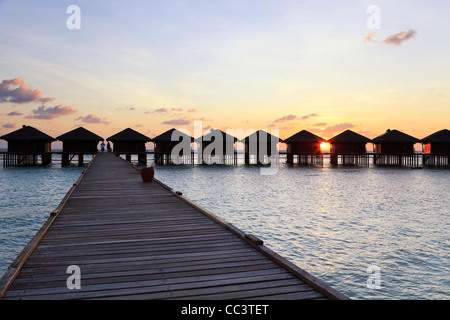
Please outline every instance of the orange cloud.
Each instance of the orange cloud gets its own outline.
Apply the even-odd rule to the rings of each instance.
[[[9,116],[20,116],[24,114],[19,111],[16,110],[11,112],[5,115]]]
[[[162,122],[161,124],[174,125],[187,125],[191,124],[191,120],[189,120],[184,118],[180,118],[178,119],[174,119]]]
[[[404,42],[414,38],[417,32],[413,30],[409,29],[409,30],[405,32],[401,32],[394,34],[391,35],[382,42],[386,44],[391,44],[399,46]]]
[[[374,31],[367,33],[364,38],[364,41],[367,42],[374,41],[374,39],[376,36],[376,32]]]
[[[61,116],[73,114],[77,112],[77,110],[72,108],[71,106],[66,106],[58,105],[54,107],[51,107],[47,108],[43,105],[32,111],[33,114],[26,117],[26,118],[37,119],[52,119],[57,118]]]
[[[93,115],[94,114],[90,114],[87,116],[83,117],[81,116],[75,119],[77,121],[81,121],[84,123],[88,123],[92,124],[97,123],[102,123],[107,125],[110,123],[104,118],[102,119],[97,116]]]
[[[37,89],[33,89],[31,85],[25,83],[25,81],[21,78],[17,78],[9,80],[3,80],[0,84],[0,103],[4,103],[6,102],[22,104],[23,103],[33,102],[46,103],[55,100],[54,98],[48,98],[50,97],[43,98],[41,91]]]

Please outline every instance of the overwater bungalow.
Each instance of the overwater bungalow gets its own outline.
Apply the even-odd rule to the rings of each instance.
[[[248,164],[252,163],[263,164],[269,164],[269,159],[267,158],[273,155],[278,156],[278,143],[284,141],[278,137],[274,136],[263,130],[259,130],[241,140],[244,144],[245,150],[245,163]]]
[[[423,150],[425,154],[437,154],[450,155],[450,130],[444,129],[427,136],[420,141],[425,145]]]
[[[84,154],[94,154],[98,151],[97,147],[99,142],[104,140],[103,138],[92,132],[82,127],[80,127],[61,135],[56,138],[57,140],[62,141],[63,146],[62,163],[63,165],[69,163],[75,155],[77,155],[79,164],[83,163]]]
[[[413,167],[418,166],[418,157],[415,153],[414,148],[414,144],[422,142],[416,138],[397,130],[392,130],[388,129],[385,133],[373,139],[374,147],[374,163],[382,165],[405,165]]]
[[[184,148],[180,148],[180,151],[177,153],[180,158],[181,159],[189,157],[189,161],[193,162],[193,156],[191,153],[191,143],[195,141],[195,139],[189,135],[184,133],[179,130],[172,128],[152,139],[155,145],[155,160],[157,163],[164,164],[173,163],[174,160],[177,161],[178,159],[172,159],[171,155],[174,147],[178,145],[182,141],[187,142]],[[189,150],[186,150],[188,146],[189,144]]]
[[[235,143],[239,141],[237,138],[217,129],[212,129],[207,133],[202,136],[202,137],[195,139],[196,142],[201,143],[202,157],[203,163],[210,164],[221,164],[230,163],[235,164],[237,160],[236,157],[235,147]]]
[[[131,154],[138,154],[138,162],[141,164],[146,164],[146,159],[147,157],[145,144],[152,141],[152,139],[130,128],[124,130],[106,139],[113,143],[113,151],[117,154],[126,154],[126,160],[131,161]]]
[[[41,157],[41,164],[44,165],[51,163],[51,143],[56,140],[47,134],[33,127],[24,125],[23,124],[22,128],[2,136],[0,138],[8,142],[8,154],[5,155],[4,162],[4,166],[17,165],[35,165],[39,163],[38,158]]]
[[[369,165],[369,158],[366,152],[366,144],[372,142],[372,140],[366,137],[351,130],[347,130],[328,140],[330,144],[331,162],[333,164],[338,164],[340,156],[342,164],[358,164]]]
[[[422,142],[416,138],[397,130],[392,130],[388,129],[386,132],[373,139],[372,141],[374,144],[374,153],[381,154],[414,154],[414,144]]]
[[[423,143],[424,163],[425,166],[450,166],[450,130],[444,129],[427,136],[420,141]]]
[[[287,149],[287,162],[291,164],[296,162],[302,164],[316,163],[318,160],[322,159],[321,154],[321,143],[326,142],[326,140],[306,130],[302,130],[283,141],[286,143]]]

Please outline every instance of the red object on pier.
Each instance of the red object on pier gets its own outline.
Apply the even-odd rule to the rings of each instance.
[[[143,182],[146,183],[152,182],[154,177],[154,173],[155,171],[153,167],[146,167],[148,168],[143,168],[140,170],[141,176]]]

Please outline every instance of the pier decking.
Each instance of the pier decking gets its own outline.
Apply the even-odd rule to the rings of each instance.
[[[98,154],[60,204],[35,236],[14,261],[0,281],[0,298],[6,299],[221,299],[347,299],[347,297],[264,246],[258,238],[248,235],[159,182],[143,183],[138,170],[130,164],[111,153]],[[67,272],[67,268],[72,265],[79,266],[81,289],[69,289],[66,282],[72,274]]]

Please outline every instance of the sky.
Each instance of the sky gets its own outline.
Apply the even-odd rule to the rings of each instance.
[[[329,139],[348,128],[372,139],[390,129],[397,129],[420,139],[441,129],[450,129],[450,42],[447,34],[450,30],[450,2],[446,0],[420,1],[391,0],[387,1],[266,0],[62,1],[0,0],[0,136],[18,129],[23,125],[31,125],[54,137],[81,126],[105,138],[129,127],[152,138],[171,128],[186,129],[194,135],[194,121],[200,121],[203,129],[277,130],[283,140],[303,129]],[[67,10],[74,4],[80,11]],[[0,140],[0,148],[6,146],[6,141]]]

